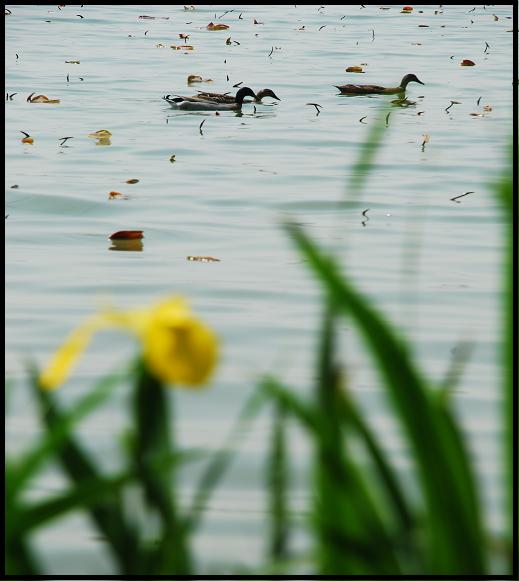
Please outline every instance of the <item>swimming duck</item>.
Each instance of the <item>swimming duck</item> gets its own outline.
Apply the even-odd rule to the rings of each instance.
[[[205,100],[199,97],[185,97],[174,95],[167,95],[163,97],[173,108],[184,110],[197,111],[222,111],[241,111],[242,105],[245,97],[250,96],[256,99],[256,94],[248,87],[240,88],[231,102],[218,102]]]
[[[201,91],[198,91],[198,94],[192,98],[198,99],[202,99],[206,101],[211,101],[225,103],[235,103],[235,97],[226,93],[222,94],[218,93],[213,93]],[[277,100],[282,100],[270,89],[266,88],[261,90],[257,92],[255,98],[253,102],[260,103],[263,97],[271,97]],[[247,99],[243,102],[252,102]]]
[[[335,87],[339,89],[342,94],[363,95],[366,94],[393,94],[405,92],[407,85],[411,82],[416,82],[422,84],[425,84],[419,80],[414,74],[408,74],[403,77],[399,87],[385,87],[374,85],[361,85],[349,84]]]

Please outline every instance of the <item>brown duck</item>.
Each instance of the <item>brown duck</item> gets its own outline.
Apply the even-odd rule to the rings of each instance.
[[[403,77],[399,86],[395,87],[385,87],[374,85],[360,85],[350,84],[339,86],[334,86],[343,94],[357,95],[374,94],[396,94],[405,92],[407,85],[411,82],[416,82],[423,85],[424,83],[419,80],[414,74],[408,74]]]

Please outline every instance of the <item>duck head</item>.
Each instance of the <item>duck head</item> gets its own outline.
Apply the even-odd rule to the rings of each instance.
[[[407,85],[411,82],[416,82],[423,85],[425,84],[419,80],[414,74],[408,74],[403,77],[403,78],[399,86],[405,89]]]
[[[282,99],[278,98],[272,90],[267,88],[268,89],[263,89],[257,92],[257,100],[261,100],[263,97],[268,96],[273,98],[277,100],[281,100]]]
[[[250,96],[254,98],[256,101],[257,97],[256,94],[248,87],[242,87],[237,91],[235,99],[237,103],[241,106],[245,97]]]

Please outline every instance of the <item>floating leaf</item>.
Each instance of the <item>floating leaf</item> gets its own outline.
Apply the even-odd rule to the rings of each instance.
[[[56,104],[60,103],[60,99],[49,99],[47,96],[43,95],[38,95],[34,97],[29,97],[28,102],[33,103],[39,103]]]
[[[346,72],[362,73],[364,72],[362,67],[360,66],[350,66],[345,69]]]
[[[207,30],[215,31],[216,30],[225,30],[231,28],[227,25],[223,24],[219,23],[220,24],[215,24],[212,22],[211,22],[206,26]]]
[[[80,61],[78,60],[74,60],[70,61],[65,61],[66,64],[80,64]]]
[[[175,50],[194,50],[194,46],[192,45],[172,45],[169,47]]]
[[[109,192],[108,197],[110,200],[115,199],[129,199],[128,196],[125,195],[119,192],[114,191],[110,191],[112,192]]]
[[[112,135],[110,131],[102,129],[88,135],[88,137],[94,138],[97,139],[109,139]]]
[[[469,59],[465,59],[460,62],[461,66],[475,66],[476,63],[473,61]]]
[[[135,184],[139,182],[139,179],[130,179],[125,181],[127,182],[125,183],[130,184]]]
[[[411,6],[404,6],[402,9],[401,13],[409,13],[413,11],[413,7]]]
[[[131,230],[129,231],[118,231],[109,236],[109,240],[118,240],[139,239],[143,239],[143,231],[137,230]]]
[[[221,260],[210,256],[188,256],[185,258],[189,261],[213,262],[219,261]]]

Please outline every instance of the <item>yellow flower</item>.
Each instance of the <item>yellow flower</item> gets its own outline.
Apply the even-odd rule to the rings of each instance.
[[[157,378],[166,383],[176,383],[191,386],[199,386],[207,381],[216,364],[218,355],[218,342],[214,333],[203,323],[193,316],[185,300],[180,297],[171,297],[147,308],[127,311],[106,310],[90,317],[73,332],[61,347],[57,350],[49,364],[40,377],[41,386],[46,389],[54,389],[65,381],[82,352],[86,349],[95,332],[107,327],[120,327],[136,335],[140,340],[144,359],[149,369]]]

